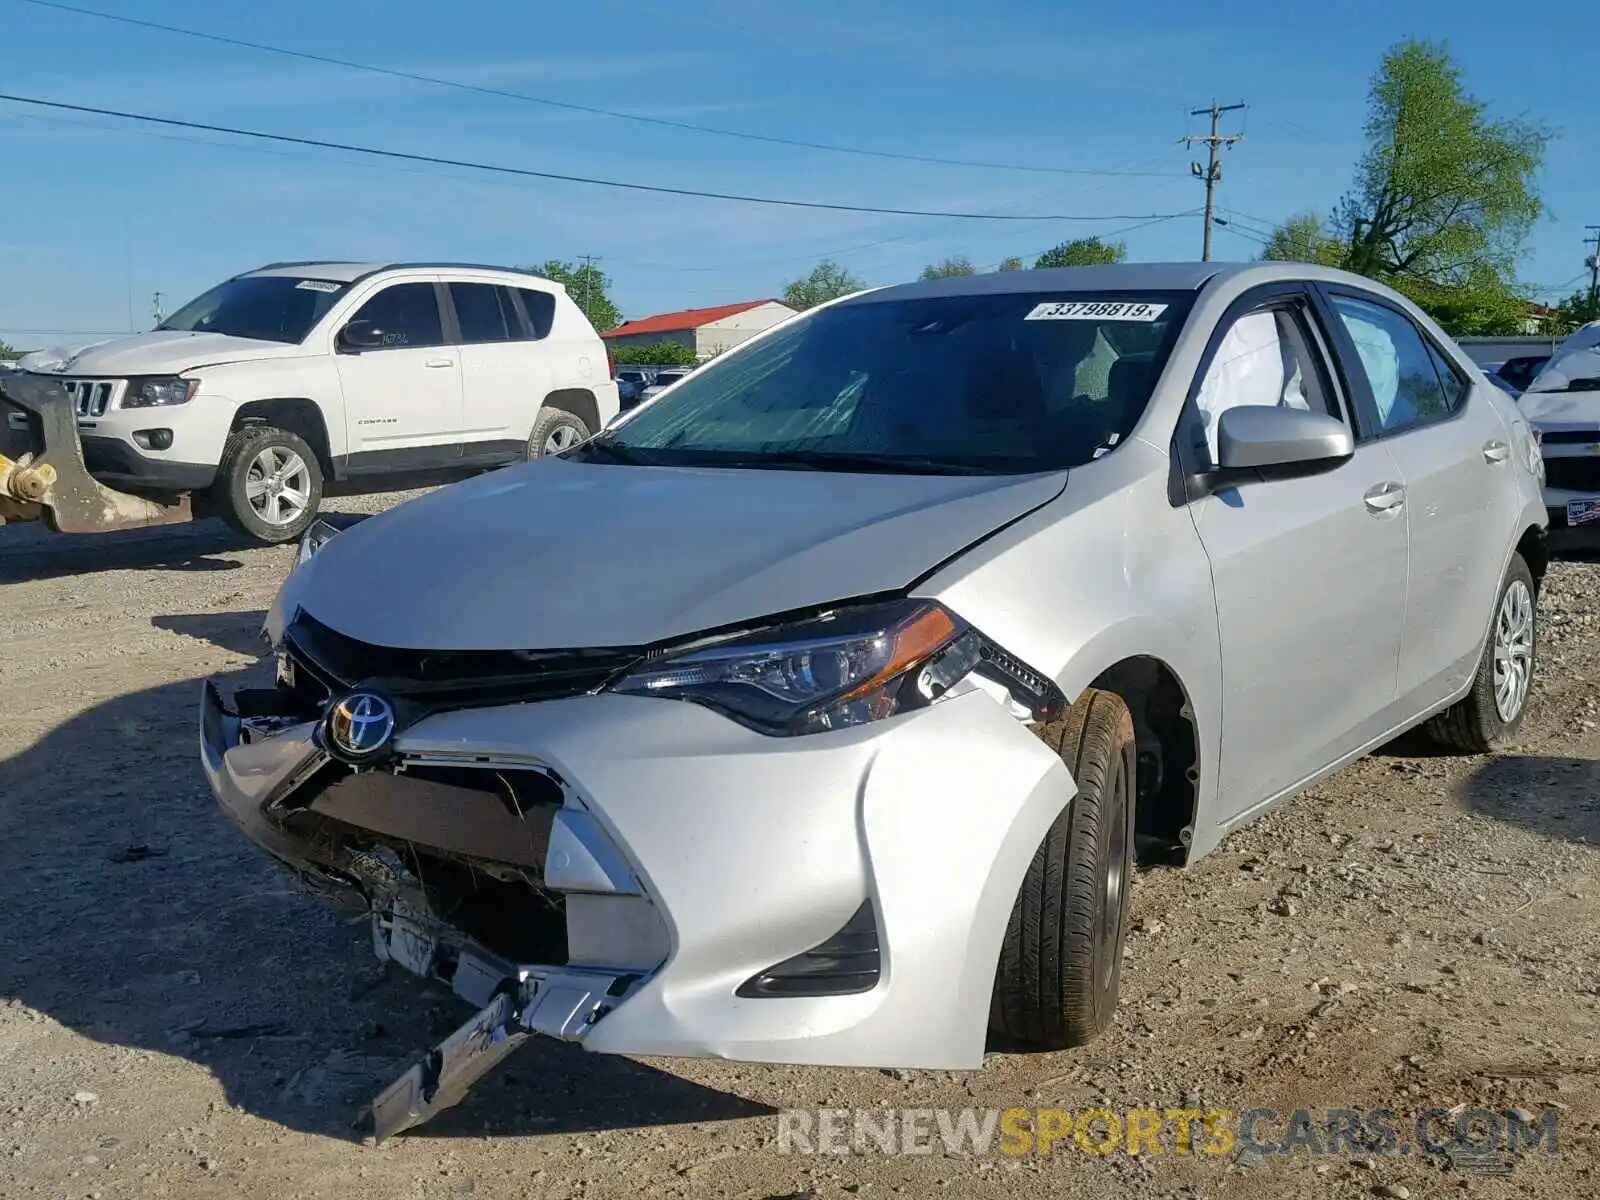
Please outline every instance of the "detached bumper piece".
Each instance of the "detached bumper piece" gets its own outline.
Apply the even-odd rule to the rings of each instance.
[[[422,914],[403,898],[397,899],[391,912],[375,919],[374,940],[379,957],[389,959],[416,974],[449,982],[457,994],[482,1008],[379,1095],[363,1110],[357,1126],[376,1143],[423,1123],[461,1101],[475,1083],[535,1033],[575,1043],[641,981],[639,976],[573,969],[516,967],[478,949],[449,946],[438,940]]]

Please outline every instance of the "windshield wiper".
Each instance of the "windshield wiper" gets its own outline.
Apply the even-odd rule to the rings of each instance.
[[[634,449],[619,442],[610,436],[601,435],[590,439],[576,448],[586,456],[590,455],[616,463],[626,465],[651,465],[650,461]]]
[[[853,469],[898,474],[960,475],[984,475],[994,473],[986,467],[925,457],[857,452],[832,452],[812,450],[777,450],[763,452],[729,462],[710,465],[765,466],[794,466],[819,470],[849,471]]]

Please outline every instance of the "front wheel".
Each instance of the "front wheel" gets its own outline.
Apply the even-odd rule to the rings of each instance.
[[[1529,567],[1520,554],[1514,554],[1497,598],[1492,628],[1469,693],[1452,707],[1430,719],[1426,727],[1430,736],[1444,747],[1466,753],[1486,753],[1513,735],[1522,723],[1536,670],[1537,589]]]
[[[1007,927],[995,980],[990,1023],[995,1032],[1024,1048],[1055,1050],[1080,1045],[1096,1037],[1110,1023],[1117,1001],[1133,859],[1136,770],[1136,749],[1132,718],[1122,698],[1109,692],[1088,688],[1060,721],[1039,731],[1069,768],[1079,790],[1070,805],[1055,820],[1030,864]]]
[[[305,441],[293,433],[266,425],[249,425],[235,431],[227,440],[210,500],[218,515],[239,532],[270,545],[298,538],[315,518],[322,494],[323,477],[315,455]]]
[[[547,406],[540,412],[531,432],[527,445],[526,456],[529,460],[570,449],[588,438],[592,432],[579,417],[562,409]]]

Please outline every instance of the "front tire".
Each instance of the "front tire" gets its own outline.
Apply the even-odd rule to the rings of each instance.
[[[233,528],[259,542],[274,544],[297,539],[314,520],[322,497],[323,478],[316,456],[304,440],[288,431],[265,425],[249,425],[232,432],[225,446],[209,505]]]
[[[1041,730],[1041,737],[1061,755],[1079,789],[1070,806],[1057,817],[1030,864],[1007,927],[995,979],[990,1027],[1010,1042],[1029,1049],[1057,1050],[1087,1043],[1109,1026],[1116,1006],[1133,864],[1136,769],[1136,751],[1132,717],[1122,699],[1113,693],[1088,688],[1060,721]]]
[[[571,448],[591,436],[591,431],[579,417],[563,409],[552,407],[546,407],[541,410],[530,434],[525,455],[530,460]]]
[[[1471,754],[1489,752],[1516,733],[1523,720],[1536,669],[1537,615],[1537,588],[1530,569],[1520,554],[1514,554],[1496,601],[1493,624],[1469,694],[1452,707],[1428,720],[1427,733],[1444,748]]]

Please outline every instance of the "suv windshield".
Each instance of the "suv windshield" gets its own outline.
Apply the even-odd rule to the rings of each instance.
[[[217,333],[235,337],[299,344],[347,289],[349,283],[287,276],[247,276],[222,283],[181,308],[156,328],[163,330]]]
[[[675,390],[575,453],[581,459],[649,464],[936,473],[1027,473],[1057,470],[1086,463],[1125,439],[1143,412],[1194,293],[1044,295],[1033,293],[855,301],[821,310],[701,369]]]

